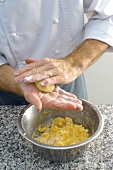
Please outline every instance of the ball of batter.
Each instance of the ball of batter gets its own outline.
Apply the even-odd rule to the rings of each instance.
[[[41,91],[44,92],[52,92],[54,90],[55,86],[56,85],[43,86],[42,87],[41,82],[44,80],[39,81],[35,82],[36,87]]]

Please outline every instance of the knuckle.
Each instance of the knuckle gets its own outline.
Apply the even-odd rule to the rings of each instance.
[[[65,79],[63,75],[61,78],[61,83],[65,83]]]
[[[35,68],[33,68],[32,71],[33,74],[36,74],[37,73],[37,69]]]
[[[32,66],[30,64],[26,66],[26,70],[31,70],[32,68]]]
[[[63,72],[64,71],[60,68],[62,67],[58,67],[56,70],[57,72],[62,74]]]
[[[51,68],[55,68],[57,65],[58,64],[52,61],[49,61],[49,67]]]
[[[50,60],[49,65],[51,68],[57,67],[56,66],[56,64],[51,61]]]
[[[68,79],[68,75],[64,74],[63,73],[63,78],[66,79]]]
[[[56,78],[55,77],[51,77],[52,83],[55,84],[56,82]]]
[[[55,67],[57,66],[57,63],[56,62],[52,62],[51,60],[51,65]]]
[[[63,83],[67,83],[68,82],[67,79],[68,81],[68,76],[64,74],[63,73],[60,79],[62,84]]]
[[[51,60],[48,58],[44,58],[43,61],[48,62]]]

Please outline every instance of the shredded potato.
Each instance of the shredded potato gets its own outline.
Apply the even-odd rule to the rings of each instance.
[[[34,140],[38,141],[38,142],[54,146],[63,146],[72,145],[83,141],[87,139],[89,136],[88,130],[86,129],[81,125],[74,124],[71,118],[67,117],[64,118],[58,117],[54,119],[53,120],[51,124],[47,124],[42,126],[38,126],[38,134],[41,134],[37,136],[38,135],[34,134]]]

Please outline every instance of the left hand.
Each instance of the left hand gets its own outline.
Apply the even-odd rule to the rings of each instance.
[[[44,80],[42,84],[40,85],[47,86],[48,86],[52,84],[67,84],[71,82],[77,78],[78,76],[78,74],[75,68],[75,67],[72,66],[72,63],[70,59],[68,58],[58,59],[48,58],[45,58],[41,59],[36,59],[38,60],[32,59],[27,59],[25,60],[27,64],[26,66],[16,71],[15,70],[15,74],[16,78],[15,77],[16,82],[21,82],[23,81],[27,83],[30,83],[42,80]]]
[[[38,90],[34,83],[22,83],[24,82],[20,83],[20,86],[23,92],[24,97],[26,100],[27,101],[35,106],[39,112],[42,108],[42,107],[55,108],[63,109],[68,110],[76,110],[81,111],[83,109],[82,102],[81,100],[77,99],[77,97],[73,94],[67,92],[61,89],[60,87],[56,86],[53,92],[48,93],[44,93]]]
[[[41,98],[42,105],[45,107],[56,108],[68,110],[76,110],[81,111],[83,110],[82,101],[78,99],[77,98],[76,96],[72,94],[65,91],[58,86],[56,86],[53,92],[45,93],[42,92],[43,96]]]

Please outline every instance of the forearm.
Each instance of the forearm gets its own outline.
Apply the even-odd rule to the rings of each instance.
[[[16,83],[14,76],[14,73],[15,69],[14,69],[8,65],[4,64],[5,65],[0,66],[0,89],[1,91],[5,91],[20,95],[21,96],[23,96],[23,93],[20,87],[20,84]]]
[[[67,56],[67,59],[69,59],[72,65],[72,67],[75,67],[78,72],[77,74],[78,76],[86,69],[100,58],[101,55],[108,49],[109,45],[100,41],[91,39],[84,41],[71,55]]]

